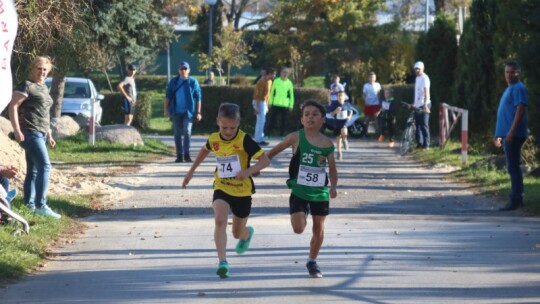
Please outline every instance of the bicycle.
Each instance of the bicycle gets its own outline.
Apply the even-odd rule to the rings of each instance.
[[[405,125],[405,128],[402,134],[400,141],[400,146],[399,151],[402,156],[408,153],[415,146],[416,142],[416,138],[415,136],[416,132],[415,117],[415,113],[419,112],[420,110],[414,107],[410,104],[404,102],[400,102],[403,106],[410,110],[410,113]]]

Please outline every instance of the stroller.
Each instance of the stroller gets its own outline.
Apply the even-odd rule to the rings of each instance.
[[[0,224],[13,224],[15,227],[14,235],[22,235],[23,232],[28,235],[30,231],[30,227],[28,222],[21,216],[12,210],[10,202],[7,201],[1,190],[0,191]],[[22,229],[18,228],[18,224],[22,224],[24,228]]]

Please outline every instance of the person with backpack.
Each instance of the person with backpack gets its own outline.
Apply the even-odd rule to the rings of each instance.
[[[202,97],[199,82],[194,78],[189,76],[190,68],[188,62],[182,61],[178,67],[178,75],[169,81],[167,85],[164,112],[164,117],[170,117],[173,123],[174,135],[176,150],[176,163],[182,163],[184,162],[191,163],[190,152],[189,153],[193,120],[201,121],[202,117],[201,110],[201,101]]]

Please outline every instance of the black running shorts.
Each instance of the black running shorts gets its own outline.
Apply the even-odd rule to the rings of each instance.
[[[290,208],[290,214],[298,212],[305,212],[307,215],[311,211],[311,215],[321,216],[325,216],[329,215],[329,201],[323,202],[313,202],[302,199],[298,197],[293,194],[291,194],[289,202]]]
[[[251,196],[240,197],[232,196],[226,193],[221,190],[215,190],[213,196],[213,201],[219,199],[223,200],[228,203],[230,207],[233,214],[239,218],[245,218],[249,216],[251,210],[252,200]]]

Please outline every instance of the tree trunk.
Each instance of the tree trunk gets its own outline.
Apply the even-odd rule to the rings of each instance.
[[[120,72],[120,79],[123,80],[127,75],[127,65],[125,56],[122,53],[120,56],[119,54]]]
[[[104,74],[106,78],[111,92],[113,92],[113,89],[111,84],[110,79],[106,70],[107,69],[102,69],[102,71]]]
[[[61,116],[61,112],[65,85],[65,72],[58,70],[56,74],[53,78],[50,90],[50,95],[53,100],[53,104],[50,111],[51,118],[58,118]]]
[[[434,0],[435,8],[435,12],[438,13],[443,12],[445,9],[445,0]]]

